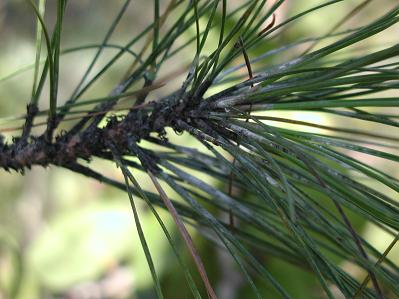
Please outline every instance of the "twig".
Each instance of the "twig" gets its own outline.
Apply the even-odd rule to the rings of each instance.
[[[249,77],[249,79],[253,79],[253,74],[251,65],[249,57],[245,49],[244,43],[241,36],[240,36],[239,40],[236,46],[241,48],[244,58],[248,73]],[[234,176],[233,170],[231,170],[229,177],[228,194],[231,198],[232,195],[232,191]],[[232,229],[233,227],[234,229],[234,216],[232,211],[230,208],[229,213],[229,223]],[[264,29],[266,31],[273,27],[275,19],[275,15],[273,13],[273,20],[271,24]],[[232,163],[232,168],[234,168],[236,164],[236,159],[234,156]],[[248,114],[252,113],[251,112],[252,107],[252,103],[250,103],[250,106]],[[239,147],[241,143],[237,142],[237,146]],[[247,123],[249,120],[249,115],[246,120]],[[255,87],[253,86],[255,85],[251,84],[251,88]]]
[[[359,237],[342,207],[334,198],[331,198],[339,213],[343,220],[357,247],[360,253],[365,260],[369,260],[368,256],[362,245]],[[384,298],[384,296],[374,273],[371,269],[367,269],[368,275],[371,279],[375,290],[377,294],[377,298],[382,299]],[[309,169],[314,176],[315,176],[319,183],[323,188],[327,189],[327,186],[320,176],[313,167],[311,167],[310,163],[306,163],[306,161],[303,161]]]
[[[383,254],[378,260],[375,265],[376,266],[380,265],[392,249],[398,241],[399,239],[399,232],[392,241],[388,247],[384,252]],[[355,294],[353,298],[354,299],[360,298],[362,292],[370,280],[370,275],[368,272],[368,274]]]
[[[160,196],[171,215],[178,228],[179,231],[186,244],[195,263],[199,273],[203,281],[208,293],[208,296],[212,299],[218,299],[211,285],[205,270],[204,266],[200,257],[196,250],[192,239],[180,218],[177,212],[172,203],[165,192],[155,176],[149,171],[146,171],[150,177]]]

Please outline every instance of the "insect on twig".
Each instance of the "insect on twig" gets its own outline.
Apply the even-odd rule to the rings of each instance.
[[[244,42],[242,36],[240,36],[238,41],[235,43],[234,47],[237,49],[241,49],[245,62],[247,70],[250,81],[253,77],[253,73],[250,60],[247,52],[245,48]],[[273,14],[272,21],[263,29],[258,33],[258,37],[262,37],[266,33],[274,26],[276,19],[275,14]],[[230,198],[232,196],[234,176],[233,170],[231,170],[229,177],[228,194]],[[234,217],[233,213],[231,209],[229,209],[229,224],[232,229],[234,229]],[[249,122],[249,116],[251,112],[252,108],[252,101],[250,104],[248,112],[248,116],[245,122]],[[234,168],[236,163],[236,159],[234,156],[232,163],[232,167]],[[239,141],[237,141],[238,148],[240,145]],[[251,88],[253,88],[255,84],[251,84]]]

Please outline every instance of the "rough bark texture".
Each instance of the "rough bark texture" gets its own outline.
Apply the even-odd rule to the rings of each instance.
[[[153,171],[157,170],[155,157],[151,157],[150,153],[136,145],[142,139],[149,138],[151,133],[157,133],[161,140],[166,138],[165,127],[172,127],[176,132],[189,131],[200,137],[215,142],[208,134],[212,134],[212,127],[198,117],[207,113],[209,107],[199,106],[199,101],[186,96],[180,97],[173,96],[159,103],[153,102],[146,105],[141,109],[132,109],[125,117],[108,116],[107,126],[101,127],[97,125],[104,116],[105,112],[98,119],[92,118],[90,123],[82,130],[75,131],[72,127],[70,131],[60,133],[49,141],[47,131],[39,136],[33,136],[29,134],[33,118],[37,111],[35,107],[29,106],[23,133],[21,137],[14,137],[11,144],[4,143],[4,137],[0,135],[0,167],[6,170],[13,170],[21,172],[34,165],[48,166],[52,164],[65,167],[74,163],[79,159],[89,160],[95,156],[103,157],[108,155],[111,143],[123,154],[133,154],[139,157],[143,167]]]

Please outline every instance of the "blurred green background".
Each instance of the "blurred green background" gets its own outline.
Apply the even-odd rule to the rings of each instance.
[[[14,290],[15,298],[141,298],[155,298],[151,277],[136,231],[127,194],[65,170],[52,167],[45,169],[35,167],[24,175],[0,171],[0,299],[6,299]],[[32,81],[32,71],[25,71],[6,80],[9,75],[33,63],[35,58],[35,18],[26,1],[10,0],[0,0],[0,128],[19,126],[22,122],[10,121],[4,118],[23,114],[30,97]],[[123,1],[119,0],[70,0],[68,4],[62,43],[63,48],[100,43]],[[167,241],[155,219],[139,199],[138,203],[144,228],[164,289],[166,298],[191,298],[191,294]],[[212,281],[221,299],[252,298],[252,294],[229,256],[190,229]],[[251,58],[265,51],[301,38],[325,34],[332,26],[361,1],[348,0],[306,17],[278,34],[273,40],[255,51],[250,51]],[[284,262],[260,253],[257,255],[295,298],[322,298],[319,286],[311,275]],[[110,42],[121,45],[148,25],[152,18],[152,1],[133,1]],[[61,66],[60,102],[67,100],[94,54],[94,50],[85,50],[63,56]],[[126,56],[89,90],[85,98],[105,96],[121,78],[133,58]],[[360,26],[386,11],[397,0],[376,0],[343,27]],[[352,219],[365,237],[380,250],[384,249],[392,239],[370,224]],[[392,34],[399,34],[397,30],[388,32],[343,52],[342,56],[381,48],[392,39]],[[318,113],[285,113],[285,117],[323,124],[356,127],[356,122],[339,122]],[[277,23],[293,14],[324,1],[306,0],[289,1],[277,12]],[[182,66],[191,62],[195,49],[194,45],[162,69],[161,74],[167,74],[174,64]],[[390,164],[378,159],[358,155],[363,160],[399,178],[399,170]],[[93,161],[94,167],[109,177],[122,180],[121,172],[113,166],[99,161]],[[179,240],[173,222],[166,212],[160,211],[162,217],[175,238],[182,252],[186,252],[184,245]],[[273,64],[299,54],[306,48],[299,48],[269,59],[265,63]],[[47,1],[46,20],[51,27],[55,18],[55,1]],[[345,261],[338,261],[359,280],[366,275]],[[165,88],[154,93],[154,97],[173,89],[179,82],[180,77],[171,80]],[[104,52],[94,71],[98,69],[112,56],[114,49]],[[174,138],[187,145],[195,145],[187,134]],[[262,288],[259,282],[264,298],[277,298],[266,287]],[[389,256],[395,261],[399,261],[399,251],[395,250]],[[195,33],[193,29],[184,36],[187,41]],[[141,180],[148,190],[153,188],[149,182]],[[240,1],[229,0],[229,5],[236,6]],[[217,32],[210,38],[217,42]],[[14,132],[10,132],[5,134],[10,139]],[[189,255],[185,253],[186,260],[191,263]],[[366,128],[362,129],[379,130],[375,127]],[[161,1],[164,8],[168,1]],[[237,64],[244,62],[237,59]]]

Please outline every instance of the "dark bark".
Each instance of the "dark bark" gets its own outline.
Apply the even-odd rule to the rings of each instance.
[[[207,124],[206,120],[193,119],[193,115],[200,115],[199,110],[205,111],[198,106],[200,101],[183,96],[183,101],[172,96],[159,103],[153,102],[141,109],[131,110],[124,118],[113,116],[108,118],[107,125],[102,128],[91,125],[82,130],[77,131],[73,130],[56,135],[54,139],[46,132],[40,136],[29,135],[33,122],[33,118],[37,111],[28,106],[28,112],[22,136],[18,138],[14,138],[12,144],[0,143],[0,167],[6,170],[13,170],[21,172],[33,165],[47,166],[54,165],[65,167],[74,163],[79,159],[89,160],[96,156],[102,156],[110,151],[110,142],[117,147],[122,154],[127,154],[138,156],[143,167],[152,171],[157,172],[156,163],[157,159],[149,152],[139,147],[138,142],[142,139],[150,138],[150,133],[158,133],[161,139],[166,140],[165,127],[171,127],[176,131],[190,131],[197,130],[200,138],[206,139],[208,135],[212,135],[211,131],[213,126]],[[98,123],[97,118],[93,118],[93,123]],[[1,135],[1,140],[5,139]]]

